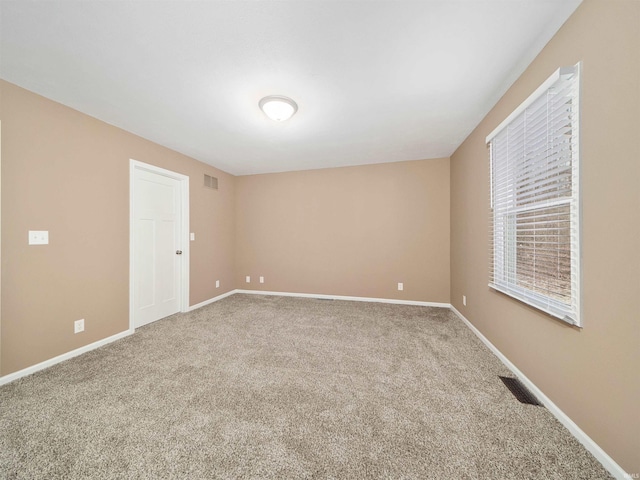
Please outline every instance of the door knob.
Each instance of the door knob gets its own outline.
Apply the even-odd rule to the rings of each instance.
[[[176,253],[177,255],[181,255],[182,253],[182,251],[181,250],[177,250]]]

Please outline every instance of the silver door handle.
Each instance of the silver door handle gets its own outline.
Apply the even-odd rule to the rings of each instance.
[[[181,255],[182,253],[182,251],[181,250],[177,250],[176,253],[177,255]]]

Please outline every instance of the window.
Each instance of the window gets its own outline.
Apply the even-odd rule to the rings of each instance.
[[[546,312],[571,324],[580,326],[580,257],[579,140],[579,65],[558,70],[486,138],[490,151],[491,215],[490,287]]]

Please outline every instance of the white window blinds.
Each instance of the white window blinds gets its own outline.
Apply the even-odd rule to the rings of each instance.
[[[580,242],[578,121],[579,117],[579,65],[559,69],[493,132],[486,138],[490,148],[491,204],[490,281],[489,286],[574,325],[580,325]]]

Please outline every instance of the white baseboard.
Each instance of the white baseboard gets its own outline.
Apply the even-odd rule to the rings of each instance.
[[[61,362],[80,355],[125,337],[134,333],[136,329],[130,329],[125,331],[92,343],[83,347],[71,351],[18,371],[4,376],[0,377],[0,386],[4,385],[23,377],[52,366]],[[236,293],[236,289],[220,295],[195,305],[189,306],[188,312],[209,304]]]
[[[452,306],[448,303],[441,303],[405,300],[368,297],[346,296],[337,295],[317,294],[302,293],[282,292],[237,289],[233,293],[264,295],[283,296],[307,298],[353,301],[370,302],[397,304],[435,307],[448,308]]]
[[[503,363],[535,396],[554,416],[558,421],[566,427],[569,431],[617,480],[633,478],[626,472],[594,441],[581,429],[529,379],[503,354],[468,320],[454,307],[450,306],[451,309],[469,328]]]
[[[187,311],[192,311],[210,304],[220,300],[224,298],[234,294],[238,292],[238,290],[232,290],[225,293],[204,301],[194,305],[190,306]]]
[[[59,363],[95,349],[130,335],[134,332],[133,328],[97,341],[90,344],[60,355],[37,364],[7,375],[0,377],[0,386],[4,385],[23,377],[52,366]]]
[[[621,480],[633,477],[627,473],[594,441],[581,429],[530,380],[471,323],[451,304],[405,300],[318,294],[266,291],[235,289],[189,307],[188,311],[195,310],[237,293],[261,295],[267,295],[357,301],[450,308],[467,326],[502,362],[545,406],[594,457],[616,478]],[[87,345],[16,372],[0,377],[0,386],[4,385],[23,377],[118,340],[134,333],[133,328]]]

